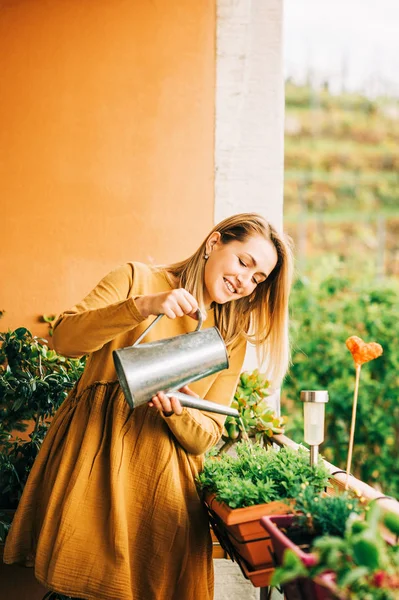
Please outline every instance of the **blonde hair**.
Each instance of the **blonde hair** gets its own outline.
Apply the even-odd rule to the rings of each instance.
[[[222,304],[215,303],[215,323],[224,338],[227,347],[231,346],[243,337],[256,346],[257,356],[262,369],[274,385],[279,385],[285,374],[289,363],[288,314],[288,301],[292,278],[293,264],[290,239],[284,235],[280,235],[261,215],[254,213],[243,213],[229,217],[215,226],[194,254],[185,260],[166,266],[166,271],[179,280],[179,285],[191,293],[197,300],[201,309],[204,310],[204,279],[206,243],[211,234],[218,231],[221,235],[221,242],[225,244],[234,241],[242,242],[254,235],[260,235],[272,242],[277,252],[277,264],[265,281],[257,285],[252,295]]]

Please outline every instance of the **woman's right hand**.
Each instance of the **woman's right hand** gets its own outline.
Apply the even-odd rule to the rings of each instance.
[[[137,308],[142,316],[146,318],[151,315],[156,315],[163,314],[172,319],[187,315],[197,320],[198,302],[189,292],[183,288],[179,288],[168,291],[159,293],[136,297],[135,301]]]

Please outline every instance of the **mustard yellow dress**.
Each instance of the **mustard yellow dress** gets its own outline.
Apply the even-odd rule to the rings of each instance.
[[[155,317],[144,319],[137,310],[133,297],[170,290],[172,286],[165,272],[156,271],[141,263],[129,263],[108,274],[82,302],[60,316],[55,327],[54,346],[62,354],[73,357],[88,355],[87,366],[81,378],[55,416],[29,477],[6,543],[4,558],[6,563],[34,564],[37,579],[50,589],[64,594],[89,600],[211,600],[213,596],[212,551],[207,518],[196,491],[195,478],[203,464],[203,454],[216,443],[221,434],[224,416],[185,408],[181,416],[162,417],[157,410],[144,405],[132,411],[127,404],[117,380],[112,358],[112,350],[132,344]],[[228,406],[234,394],[245,352],[245,341],[230,350],[230,368],[190,385],[201,397]],[[173,320],[163,317],[143,341],[166,338],[194,330],[197,323],[187,316]],[[214,318],[211,310],[203,327],[213,326]]]

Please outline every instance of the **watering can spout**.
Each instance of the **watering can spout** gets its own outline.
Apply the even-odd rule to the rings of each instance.
[[[159,315],[139,337],[134,345],[113,351],[113,355],[115,367],[122,390],[129,405],[132,409],[150,401],[153,395],[161,391],[165,391],[166,395],[177,397],[183,406],[231,416],[238,417],[238,411],[234,409],[185,394],[177,390],[188,384],[218,372],[227,368],[229,364],[227,350],[223,339],[218,329],[214,327],[201,330],[202,316],[198,310],[198,317],[199,323],[197,329],[193,332],[157,341],[138,344],[163,315]]]
[[[190,408],[194,408],[210,412],[221,414],[238,418],[239,414],[238,410],[199,398],[190,396],[178,391],[168,392],[166,395],[169,397],[176,397],[180,402],[182,406]]]

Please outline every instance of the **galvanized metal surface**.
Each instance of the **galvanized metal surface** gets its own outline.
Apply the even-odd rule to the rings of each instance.
[[[119,381],[127,401],[132,409],[149,401],[153,395],[160,391],[169,392],[175,391],[173,395],[177,396],[177,390],[186,385],[227,368],[229,364],[227,350],[223,339],[216,326],[202,330],[197,330],[193,332],[165,339],[141,344],[119,349],[113,352],[114,362]],[[238,416],[238,412],[234,409],[179,393],[179,398],[183,406],[188,406],[202,410],[234,416]],[[161,316],[155,319],[141,336],[138,341],[154,326]]]
[[[327,390],[302,390],[300,394],[300,400],[304,402],[319,403],[327,403],[329,399],[328,392]]]
[[[222,405],[212,402],[207,401],[201,398],[193,397],[178,391],[174,391],[166,394],[169,398],[173,396],[179,399],[182,406],[188,407],[215,413],[224,414],[228,416],[239,417],[239,413],[236,409]]]

